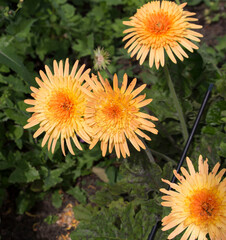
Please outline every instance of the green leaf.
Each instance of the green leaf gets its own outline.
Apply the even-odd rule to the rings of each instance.
[[[75,14],[75,9],[73,5],[69,4],[65,3],[67,4],[64,4],[61,8],[62,12],[61,16],[66,19],[68,19],[72,18]]]
[[[24,80],[24,81],[30,85],[33,85],[33,79],[31,75],[26,68],[23,63],[21,59],[9,48],[4,48],[0,47],[0,63],[4,64],[20,75]]]
[[[9,182],[12,183],[19,183],[26,182],[26,179],[23,169],[17,168],[10,174],[9,178]]]
[[[42,193],[44,192],[38,194],[36,193],[30,193],[22,191],[21,190],[16,200],[17,206],[17,210],[18,214],[23,214],[24,212],[29,210],[34,204],[37,200],[43,200],[44,196],[45,198],[45,193]]]
[[[9,129],[8,137],[13,140],[17,140],[20,139],[23,134],[23,130],[24,131],[22,127],[17,125],[12,125],[14,126],[10,126]]]
[[[99,160],[101,157],[101,152],[98,147],[99,146],[97,146],[92,149],[93,150],[84,149],[83,154],[79,154],[79,156],[77,158],[79,162],[79,164],[78,168],[80,169],[84,169],[84,167],[87,171],[88,170],[92,168],[94,162]]]
[[[72,47],[74,51],[79,52],[79,56],[82,57],[89,55],[92,55],[94,47],[94,36],[92,32],[91,34],[90,34],[83,39],[77,39],[76,43],[74,43]]]
[[[35,168],[30,166],[30,165],[29,163],[29,168],[27,169],[25,173],[26,181],[27,182],[33,182],[33,181],[38,179],[40,178],[39,173]]]
[[[1,65],[0,68],[0,72],[7,73],[11,72],[10,71],[10,70],[7,66],[3,65]]]
[[[39,180],[35,181],[31,184],[30,189],[31,191],[36,192],[41,192],[43,187],[43,183],[42,180]]]
[[[75,218],[79,220],[80,222],[76,230],[72,232],[70,236],[72,240],[95,239],[106,240],[110,239],[121,240],[148,239],[147,238],[155,221],[155,217],[153,211],[152,213],[154,207],[154,210],[156,206],[152,200],[150,204],[138,205],[134,202],[125,202],[121,199],[113,202],[106,208],[102,207],[99,212],[87,210],[86,208],[81,206],[75,207]],[[78,218],[76,215],[77,210],[78,208],[81,213],[86,212],[86,217],[82,218]]]
[[[9,182],[13,183],[17,183],[32,182],[40,178],[39,173],[35,168],[30,165],[31,164],[24,161],[22,159],[19,165],[18,165],[14,171],[10,174],[9,178]]]
[[[225,51],[226,46],[225,42],[226,44],[226,35],[219,37],[218,40],[218,44],[216,45],[216,49],[219,51],[224,51],[225,53],[226,49]],[[215,17],[217,16],[218,18],[221,16],[217,15]],[[214,19],[213,20],[214,22]]]
[[[206,126],[202,128],[202,133],[213,135],[217,133],[218,129],[215,127],[210,126]]]
[[[226,143],[225,142],[221,142],[219,147],[220,149],[220,151],[218,151],[218,154],[223,157],[226,158]]]
[[[44,183],[44,188],[43,186],[44,191],[46,191],[50,189],[52,187],[63,181],[63,180],[60,176],[62,173],[62,169],[54,169],[56,170],[52,170],[48,172],[48,176],[45,178]]]
[[[81,203],[86,203],[86,195],[84,190],[79,188],[80,187],[75,186],[77,187],[71,188],[66,192],[71,195]]]
[[[17,21],[12,24],[8,25],[7,29],[5,30],[9,33],[13,35],[21,41],[27,38],[28,35],[34,22],[35,22],[38,20],[33,18],[32,19],[18,18],[18,21]]]
[[[217,92],[219,92],[222,97],[224,97],[225,101],[226,99],[226,73],[224,73],[224,77],[221,78],[223,79],[220,79],[216,82]],[[226,70],[226,64],[225,66],[225,72]]]
[[[95,207],[94,209],[91,205],[88,205],[84,207],[84,206],[80,204],[76,206],[72,209],[74,209],[74,213],[75,219],[80,220],[78,221],[83,221],[83,220],[87,221],[91,220],[93,212],[95,211]]]
[[[55,2],[60,5],[66,3],[67,0],[56,0]]]
[[[59,218],[57,215],[50,215],[44,219],[44,223],[45,222],[50,225],[55,224]]]
[[[33,203],[33,199],[30,199],[28,196],[22,195],[21,194],[17,200],[17,210],[19,214],[22,214],[29,209],[29,208]]]
[[[107,180],[111,183],[115,183],[116,181],[118,169],[113,166],[109,166],[106,170],[106,173],[109,180]]]
[[[26,113],[22,113],[17,110],[18,109],[7,109],[3,112],[5,112],[6,116],[10,119],[14,120],[15,122],[16,123],[23,126],[26,124],[27,120],[27,115],[24,114]]]
[[[115,6],[122,4],[122,0],[110,0],[106,1],[107,5],[112,6],[117,5]]]
[[[210,125],[215,125],[219,124],[219,126],[222,122],[221,112],[224,110],[226,110],[226,101],[218,101],[216,102],[210,106],[209,110],[206,117],[206,122],[212,124]]]
[[[50,51],[53,52],[57,51],[57,50],[59,46],[59,41],[58,41],[54,39],[44,38],[45,39],[41,39],[39,44],[36,49],[36,52],[41,60],[43,61],[45,57]]]
[[[0,153],[0,170],[4,170],[6,169],[15,167],[15,165],[13,161],[10,160],[12,159],[7,159],[2,155],[4,154]]]
[[[59,193],[59,190],[56,190],[52,195],[52,205],[56,208],[58,208],[62,206],[62,194]]]
[[[0,76],[0,82],[2,82],[8,85],[8,87],[12,89],[14,91],[18,92],[29,93],[30,91],[28,86],[26,86],[22,80],[14,77],[15,76],[10,75],[6,77],[1,75]]]

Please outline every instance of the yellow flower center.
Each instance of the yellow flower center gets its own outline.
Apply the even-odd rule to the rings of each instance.
[[[112,94],[105,95],[98,99],[98,104],[95,106],[99,106],[95,109],[96,114],[95,119],[95,123],[100,127],[104,129],[108,132],[113,134],[118,132],[123,129],[129,126],[132,120],[133,122],[134,118],[136,118],[135,114],[139,110],[134,106],[130,104],[130,100],[124,96],[120,93],[112,92]],[[138,126],[132,125],[136,128]]]
[[[203,190],[199,190],[193,194],[190,200],[190,204],[189,206],[191,217],[196,225],[209,224],[214,221],[219,211],[220,207],[220,200],[217,196],[215,191],[213,190],[201,189]]]
[[[47,107],[50,117],[59,123],[63,124],[64,123],[70,123],[74,115],[76,109],[75,106],[75,99],[70,91],[66,89],[60,89],[55,92],[52,95],[49,100],[47,104]]]
[[[147,30],[152,34],[154,34],[159,35],[164,34],[168,31],[171,26],[171,22],[170,19],[167,14],[163,13],[159,12],[161,13],[152,14],[147,20]]]
[[[112,120],[120,117],[122,112],[122,111],[119,105],[115,104],[111,105],[111,103],[109,106],[105,106],[107,107],[103,109],[103,113],[110,119],[112,119]]]
[[[177,23],[177,19],[182,16],[182,12],[179,8],[174,11],[167,11],[163,9],[156,12],[148,13],[148,12],[144,15],[137,12],[137,21],[140,21],[137,25],[137,33],[140,38],[139,39],[140,44],[156,49],[167,46],[174,46],[176,42],[180,40],[184,36],[186,29],[185,23]]]

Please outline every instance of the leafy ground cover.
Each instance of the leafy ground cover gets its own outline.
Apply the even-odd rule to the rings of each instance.
[[[124,26],[122,22],[134,14],[138,8],[148,1],[124,0],[90,0],[78,1],[74,0],[6,1],[0,1],[0,94],[0,188],[1,224],[0,239],[7,239],[146,239],[155,223],[168,213],[161,206],[159,188],[165,187],[160,178],[170,179],[183,150],[184,142],[178,118],[166,83],[163,68],[158,71],[154,68],[150,69],[147,60],[141,67],[135,58],[130,58],[122,42]],[[112,75],[116,71],[121,80],[124,73],[128,74],[130,80],[136,77],[140,84],[144,83],[148,84],[145,90],[146,96],[155,100],[145,110],[160,118],[156,127],[160,134],[152,137],[152,141],[146,143],[154,155],[155,163],[150,163],[145,151],[138,152],[131,147],[131,157],[126,159],[117,159],[115,153],[102,157],[99,145],[89,152],[86,143],[81,143],[84,151],[75,151],[75,157],[68,153],[64,158],[58,143],[54,154],[49,153],[46,147],[41,147],[41,137],[35,140],[32,136],[36,128],[26,130],[22,129],[31,115],[24,110],[28,107],[23,101],[30,95],[29,86],[35,86],[34,79],[45,64],[52,66],[53,59],[60,60],[69,57],[71,64],[77,59],[86,64],[96,74],[93,68],[94,51],[99,45],[109,52],[111,62],[108,68]],[[186,119],[187,127],[190,132],[206,91],[210,83],[214,83],[214,88],[188,153],[196,167],[199,154],[207,157],[211,168],[219,161],[225,166],[226,148],[225,124],[226,120],[226,99],[225,30],[225,1],[192,0],[186,8],[197,13],[198,23],[204,26],[200,31],[204,36],[197,51],[189,55],[189,58],[175,65],[169,61],[169,67]],[[74,217],[81,223],[75,228],[60,224],[61,214],[70,202],[74,207]],[[156,239],[166,239],[168,234],[158,230]],[[108,77],[107,73],[102,69],[101,74]]]

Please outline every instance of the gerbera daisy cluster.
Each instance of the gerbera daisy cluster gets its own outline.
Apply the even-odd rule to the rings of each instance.
[[[64,68],[62,61],[53,63],[53,74],[47,65],[45,67],[46,73],[40,71],[41,79],[35,78],[39,88],[31,87],[32,92],[31,97],[34,99],[28,99],[24,102],[34,106],[26,110],[34,113],[28,120],[28,124],[23,127],[28,128],[38,125],[40,126],[33,136],[37,137],[44,132],[45,134],[42,143],[43,147],[48,140],[48,149],[54,150],[58,139],[60,139],[63,154],[65,155],[65,149],[64,144],[65,142],[71,154],[75,154],[71,142],[72,139],[77,149],[83,150],[77,137],[80,138],[90,145],[90,149],[94,147],[99,140],[101,144],[102,155],[105,156],[108,146],[110,154],[114,147],[118,158],[122,155],[124,158],[130,154],[126,139],[127,138],[138,151],[142,148],[146,148],[140,137],[150,141],[152,139],[141,130],[145,130],[157,134],[155,126],[151,121],[157,121],[158,119],[140,111],[140,108],[150,103],[152,99],[145,99],[146,95],[139,95],[141,91],[145,88],[145,84],[134,90],[137,80],[135,79],[127,86],[128,78],[126,74],[124,75],[121,90],[118,86],[118,79],[115,73],[113,83],[113,89],[106,78],[105,81],[99,73],[99,79],[94,75],[90,78],[89,74],[90,69],[84,71],[85,65],[78,69],[78,62],[77,60],[69,74],[69,62],[67,58]]]
[[[88,143],[91,150],[99,141],[103,157],[115,148],[117,158],[131,156],[127,140],[133,145],[136,150],[145,149],[145,145],[142,139],[152,140],[144,131],[156,134],[158,133],[153,122],[159,119],[141,111],[141,108],[151,103],[152,99],[146,99],[146,95],[140,93],[145,89],[146,83],[135,89],[137,82],[136,77],[129,83],[127,74],[124,74],[120,87],[117,75],[113,75],[113,88],[108,80],[103,78],[100,73],[90,75],[90,69],[85,70],[85,64],[78,68],[78,60],[69,72],[69,59],[66,59],[64,67],[61,60],[58,64],[54,59],[53,66],[53,72],[45,65],[45,72],[40,71],[40,78],[35,78],[39,88],[32,87],[31,99],[26,99],[25,103],[33,106],[26,110],[33,113],[24,128],[30,128],[38,124],[40,126],[34,134],[35,138],[44,133],[44,137],[42,141],[42,147],[48,142],[48,149],[54,151],[59,138],[62,151],[65,156],[65,141],[70,153],[75,154],[71,141],[72,140],[77,148],[82,150],[79,138]],[[159,189],[164,194],[162,206],[171,207],[171,213],[162,219],[163,231],[176,227],[167,239],[173,239],[185,230],[181,239],[200,240],[205,240],[208,233],[211,240],[226,240],[226,198],[225,194],[226,188],[226,180],[221,181],[226,170],[222,169],[217,175],[220,164],[216,164],[211,173],[209,173],[207,158],[205,162],[200,155],[199,160],[199,171],[196,172],[190,158],[186,159],[189,171],[181,167],[182,176],[174,170],[175,175],[179,182],[178,184],[162,179],[173,190]],[[151,1],[138,9],[136,14],[123,24],[131,27],[124,31],[126,35],[122,41],[128,41],[125,46],[132,57],[137,54],[137,59],[142,65],[149,53],[149,67],[155,65],[157,69],[165,64],[165,52],[173,62],[177,62],[175,56],[182,60],[188,56],[183,47],[191,52],[198,48],[192,41],[199,42],[202,35],[192,30],[203,27],[189,22],[196,22],[195,14],[184,10],[186,3],[179,5],[171,1]],[[99,47],[94,53],[94,69],[106,69],[109,62],[109,54]]]

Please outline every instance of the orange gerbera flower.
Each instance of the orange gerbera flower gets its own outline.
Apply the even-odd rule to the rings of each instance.
[[[155,125],[149,120],[157,121],[158,119],[145,113],[140,112],[140,108],[149,104],[153,99],[148,99],[144,100],[146,95],[136,96],[145,88],[146,84],[143,85],[133,91],[137,80],[133,79],[127,89],[127,84],[128,78],[126,74],[124,75],[121,89],[119,89],[117,76],[115,73],[113,80],[113,90],[107,79],[105,81],[99,73],[100,83],[94,74],[91,79],[87,76],[86,80],[94,92],[91,92],[84,89],[82,90],[87,93],[88,100],[85,115],[86,124],[93,130],[93,137],[90,149],[94,147],[98,141],[101,141],[101,145],[102,155],[105,156],[109,144],[109,152],[111,153],[114,146],[118,159],[121,153],[124,158],[130,154],[126,139],[127,137],[134,147],[140,152],[140,147],[146,149],[143,143],[137,135],[146,139],[147,140],[151,140],[149,136],[148,136],[140,130],[150,131],[156,135],[158,131],[155,129]]]
[[[193,52],[193,49],[198,49],[198,47],[189,40],[200,41],[198,37],[202,37],[202,35],[190,29],[197,29],[202,28],[202,26],[190,23],[188,21],[197,21],[197,19],[190,17],[196,14],[182,10],[187,3],[179,5],[173,2],[165,1],[153,1],[144,5],[139,9],[138,9],[136,14],[130,18],[130,21],[124,21],[123,24],[133,27],[124,31],[124,33],[129,33],[123,39],[123,41],[130,39],[125,46],[132,57],[137,53],[137,60],[139,60],[142,65],[149,52],[149,64],[151,68],[154,62],[157,69],[159,68],[159,65],[164,66],[165,62],[164,53],[164,49],[171,60],[175,63],[177,62],[175,58],[174,53],[182,62],[184,57],[188,57],[187,53],[182,49],[181,45],[188,49],[189,51]]]
[[[36,78],[36,81],[40,88],[31,87],[32,92],[31,96],[35,99],[28,99],[23,102],[34,106],[26,110],[29,112],[34,112],[31,118],[28,119],[28,124],[23,127],[25,128],[29,128],[39,124],[41,125],[34,135],[35,138],[44,132],[46,132],[42,142],[42,146],[44,146],[48,140],[48,148],[49,150],[52,143],[52,151],[53,153],[58,139],[61,138],[61,146],[63,154],[65,155],[64,141],[65,139],[69,150],[74,155],[70,139],[71,138],[78,149],[82,150],[81,146],[76,136],[76,134],[88,143],[90,139],[88,132],[89,130],[84,121],[84,115],[86,104],[86,95],[81,91],[81,87],[87,88],[88,84],[82,86],[82,82],[84,81],[84,77],[89,73],[89,69],[82,73],[86,65],[84,65],[76,72],[78,65],[78,61],[76,61],[69,75],[69,62],[66,58],[64,70],[62,59],[58,65],[56,61],[53,62],[54,72],[53,75],[48,66],[45,66],[46,74],[42,71],[39,72],[42,79]]]
[[[206,236],[208,233],[211,240],[222,240],[226,239],[226,198],[225,194],[226,190],[226,179],[221,181],[226,169],[222,169],[218,174],[216,174],[221,164],[217,163],[210,174],[208,172],[208,167],[207,158],[204,163],[201,155],[199,158],[199,172],[195,172],[195,170],[190,159],[186,158],[190,174],[189,174],[185,168],[181,167],[181,172],[183,173],[184,177],[180,175],[174,170],[174,174],[180,182],[179,184],[172,183],[163,179],[163,181],[170,185],[170,187],[177,191],[162,189],[159,190],[167,195],[161,198],[166,201],[161,205],[173,208],[170,214],[162,219],[163,231],[170,229],[177,226],[175,230],[168,236],[168,239],[172,239],[186,229],[186,230],[181,239],[183,240],[190,239],[207,240]]]

